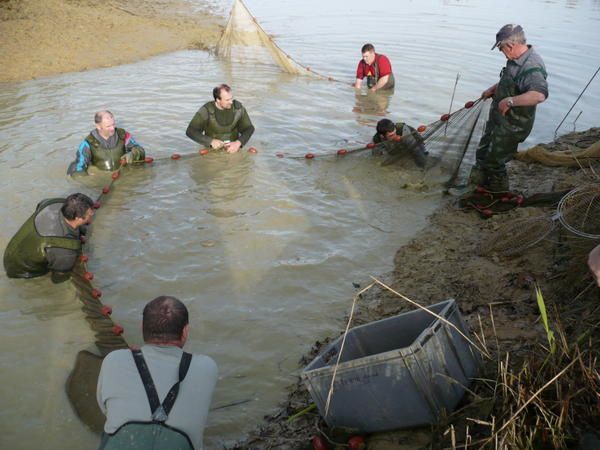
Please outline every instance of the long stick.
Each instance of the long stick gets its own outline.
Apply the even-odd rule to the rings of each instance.
[[[416,302],[401,294],[396,291],[389,286],[372,276],[370,277],[376,283],[398,296],[421,309],[440,320],[444,323],[451,327],[461,335],[465,339],[475,348],[482,354],[491,360],[490,354],[486,350],[481,348],[465,335],[460,329],[443,317],[435,313],[429,309],[424,307]]]
[[[460,73],[457,73],[452,95],[450,104],[449,106],[448,115],[450,115],[457,86],[460,77]],[[448,121],[446,121],[445,129],[444,132],[444,136],[446,136],[447,129],[448,125]]]
[[[581,92],[571,107],[561,121],[555,130],[554,137],[554,139],[556,139],[558,131],[565,120],[577,103],[598,73],[600,70],[600,65]]]
[[[351,310],[349,318],[344,334],[334,369],[325,407],[325,417],[326,419],[328,414],[331,398],[333,393],[334,387],[334,383],[337,371],[343,350],[348,330],[352,321],[353,315],[355,308],[356,303],[361,294],[369,289],[374,286],[375,283],[371,283],[370,285],[363,289],[354,296]]]

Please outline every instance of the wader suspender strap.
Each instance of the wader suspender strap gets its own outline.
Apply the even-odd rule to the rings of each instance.
[[[131,350],[139,373],[143,383],[150,406],[153,421],[158,422],[165,422],[174,404],[178,394],[180,383],[184,380],[189,368],[192,356],[191,353],[183,352],[180,362],[179,369],[179,379],[170,389],[161,405],[155,386],[141,350]]]

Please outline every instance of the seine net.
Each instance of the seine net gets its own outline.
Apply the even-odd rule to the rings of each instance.
[[[295,61],[290,55],[286,54],[264,30],[245,5],[242,0],[234,0],[234,1],[226,27],[217,45],[216,51],[218,55],[236,62],[255,64],[274,64],[280,67],[283,71],[291,74],[306,75],[322,78],[326,78]]]

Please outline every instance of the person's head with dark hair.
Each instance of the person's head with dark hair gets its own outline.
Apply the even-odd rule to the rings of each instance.
[[[215,101],[217,108],[222,110],[227,109],[231,109],[233,102],[233,95],[230,87],[226,84],[221,84],[213,89],[213,97]]]
[[[80,193],[76,193],[67,197],[61,208],[61,212],[67,222],[71,227],[76,228],[81,225],[89,223],[94,213],[93,204],[95,203],[87,195]]]
[[[376,126],[377,133],[381,136],[382,140],[387,140],[392,136],[396,134],[396,128],[394,122],[388,119],[381,119]]]
[[[375,49],[373,45],[369,43],[364,45],[363,46],[361,50],[363,60],[366,64],[371,65],[374,63],[376,56]]]
[[[189,327],[189,317],[187,308],[181,301],[174,297],[168,296],[159,296],[148,303],[145,307],[143,313],[143,338],[146,343],[150,343],[166,345],[176,345],[182,348],[187,339]]]

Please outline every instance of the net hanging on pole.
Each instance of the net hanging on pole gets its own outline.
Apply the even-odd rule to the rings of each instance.
[[[234,0],[226,27],[217,45],[216,51],[217,55],[237,62],[257,64],[263,64],[271,62],[279,67],[285,72],[298,75],[307,75],[324,79],[331,79],[313,71],[299,63],[281,49],[259,24],[256,19],[250,12],[242,0]]]

